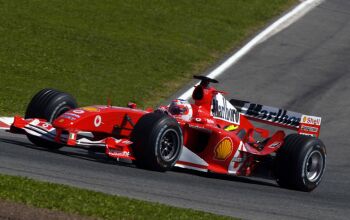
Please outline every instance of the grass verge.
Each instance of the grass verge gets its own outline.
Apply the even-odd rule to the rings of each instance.
[[[57,184],[36,181],[27,178],[4,175],[0,175],[0,199],[8,200],[25,204],[36,207],[57,210],[84,216],[88,216],[105,219],[192,219],[234,219],[232,218],[189,209],[178,208],[161,204],[148,202],[116,196],[106,194]]]
[[[81,105],[100,104],[106,103],[107,96],[111,97],[114,105],[124,105],[129,101],[133,101],[143,106],[157,104],[177,89],[195,73],[199,73],[212,64],[221,56],[236,47],[247,37],[271,19],[296,2],[298,0],[196,0],[192,1],[184,0],[134,0],[130,1],[120,0],[15,0],[0,0],[0,92],[0,115],[22,114],[31,96],[40,89],[47,87],[55,88],[74,94]]]

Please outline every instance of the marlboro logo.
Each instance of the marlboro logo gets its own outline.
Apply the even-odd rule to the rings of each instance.
[[[211,112],[214,118],[217,118],[222,119],[226,121],[231,122],[234,124],[239,124],[240,122],[240,115],[236,108],[220,94],[217,94],[213,99],[212,101]]]
[[[293,112],[288,112],[287,110],[269,107],[264,107],[263,105],[255,104],[250,104],[245,114],[261,119],[269,121],[288,125],[295,126],[299,126],[300,118]]]
[[[233,103],[236,108],[244,115],[263,120],[276,123],[287,125],[295,127],[298,127],[302,116],[302,114],[300,113],[289,111],[283,109],[257,104],[247,102],[238,100],[232,100],[229,102]]]

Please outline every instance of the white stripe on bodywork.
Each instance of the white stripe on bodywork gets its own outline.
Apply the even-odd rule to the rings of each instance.
[[[187,162],[203,166],[208,166],[208,163],[196,154],[194,153],[190,150],[187,147],[183,146],[182,152],[180,156],[179,161]]]
[[[241,168],[245,158],[242,158],[242,161],[239,162],[235,161],[240,156],[241,152],[247,151],[246,150],[242,141],[241,141],[239,146],[236,152],[229,165],[228,169],[228,173],[236,175],[240,168]]]
[[[188,169],[199,171],[204,172],[208,172],[208,169],[205,169],[192,166],[180,164],[175,164],[175,167],[178,167]]]
[[[77,145],[92,146],[105,146],[104,138],[103,140],[96,141],[92,141],[86,138],[81,138],[76,141],[77,143]],[[115,140],[117,140],[116,138]]]

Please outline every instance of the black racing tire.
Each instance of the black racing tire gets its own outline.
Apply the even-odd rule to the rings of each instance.
[[[70,94],[66,93],[53,89],[47,89],[47,88],[38,92],[31,100],[26,109],[25,118],[40,118],[45,119],[49,122],[52,123],[58,116],[71,109],[77,108],[77,103],[75,99]]]
[[[131,140],[133,143],[133,151],[136,159],[135,162],[136,166],[140,168],[164,172],[171,169],[175,164],[181,153],[183,142],[183,138],[182,131],[177,121],[169,115],[158,112],[154,112],[143,115],[136,124],[131,135]]]
[[[325,146],[320,139],[309,136],[294,134],[286,136],[283,146],[277,152],[275,160],[275,173],[277,182],[281,187],[297,190],[309,192],[315,189],[320,183],[326,167],[326,150]]]
[[[77,103],[75,99],[69,94],[53,89],[47,89],[47,88],[40,91],[35,95],[33,97],[27,107],[25,115],[25,118],[37,118],[44,119],[51,123],[59,116],[65,112],[71,109],[77,108]],[[53,142],[28,134],[27,135],[28,139],[37,146],[42,147],[49,149],[58,149],[64,145]]]

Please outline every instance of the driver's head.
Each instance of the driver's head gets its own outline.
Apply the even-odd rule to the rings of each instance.
[[[176,99],[172,101],[169,107],[169,113],[175,116],[180,116],[183,120],[187,121],[191,120],[193,111],[192,112],[192,107],[190,103],[186,100],[180,99]]]

